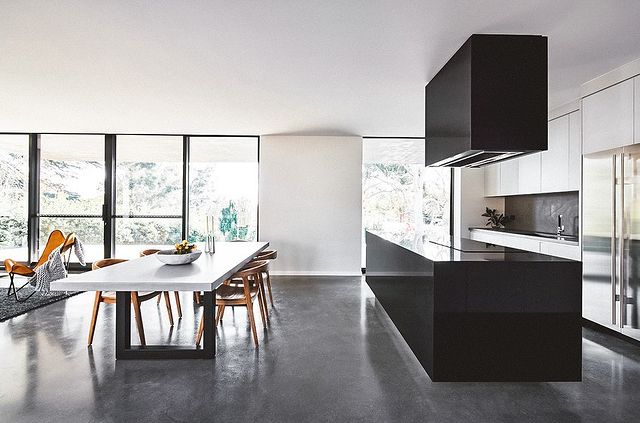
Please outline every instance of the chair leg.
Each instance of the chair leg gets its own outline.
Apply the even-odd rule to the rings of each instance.
[[[248,299],[247,300],[247,307],[249,319],[253,336],[255,346],[258,347],[257,330],[256,331],[255,320],[253,310],[253,305],[250,298]]]
[[[197,305],[200,305],[201,303],[201,293],[199,291],[195,291],[197,292],[194,292],[194,299]]]
[[[265,304],[265,300],[261,292],[259,290],[258,292],[258,302],[261,318],[261,320],[263,324],[263,328],[266,329],[267,327],[264,309],[266,305]]]
[[[271,285],[270,276],[269,272],[266,272],[267,278],[266,276],[267,286],[270,300],[272,307],[274,304],[272,294],[272,289]]]
[[[264,316],[266,316],[266,319],[268,323],[269,321],[269,317],[267,303],[264,285],[264,279],[261,273],[259,276],[258,274],[258,286],[261,298],[262,299],[261,304],[263,308],[264,312]]]
[[[174,291],[174,294],[179,318],[182,318],[182,313],[180,299],[179,293],[178,291]]]
[[[14,275],[13,273],[9,273],[10,280],[10,284],[8,289],[7,296],[10,296],[11,294],[12,288],[15,295],[16,291],[16,290],[14,282]]]
[[[10,286],[7,294],[8,296],[13,295],[16,301],[19,302],[23,302],[27,300],[32,296],[34,295],[36,291],[33,291],[32,293],[25,297],[21,298],[19,298],[17,293],[29,284],[29,281],[28,281],[20,287],[16,289],[14,278],[14,274],[13,273],[9,273],[10,277]],[[13,293],[11,292],[13,289]]]
[[[165,291],[160,295],[164,295],[166,305],[169,319],[171,327],[172,326],[174,326],[174,323],[172,311],[170,302],[169,291]]]
[[[138,293],[134,291],[131,294],[131,298],[135,314],[136,322],[138,330],[140,341],[142,346],[146,346],[146,342],[145,338],[140,306],[140,303],[138,299]]]
[[[101,297],[102,291],[97,291],[95,295],[93,310],[88,339],[88,346],[92,345],[93,338],[97,320],[97,316],[98,314],[101,301]]]
[[[225,307],[224,305],[219,305],[218,308],[216,316],[215,326],[217,327],[222,319],[224,313]]]
[[[203,333],[204,327],[204,322],[205,316],[203,312],[201,319],[200,320],[196,340],[196,346],[198,347],[200,344]]]
[[[162,297],[162,295],[159,295],[157,298],[157,305],[159,305],[161,301]]]

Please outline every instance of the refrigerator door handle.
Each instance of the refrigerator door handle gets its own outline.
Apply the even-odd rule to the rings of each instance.
[[[610,244],[611,252],[611,323],[616,326],[616,246],[616,178],[617,174],[616,161],[616,155],[612,155],[612,175],[611,179],[612,187],[611,217],[612,215],[611,224],[611,246]]]
[[[619,270],[620,292],[619,298],[620,304],[620,310],[619,327],[623,329],[626,319],[626,315],[625,311],[626,306],[625,302],[626,290],[626,284],[625,267],[626,263],[625,256],[625,189],[625,154],[622,152],[620,162],[620,209],[619,213],[621,214],[619,236]]]

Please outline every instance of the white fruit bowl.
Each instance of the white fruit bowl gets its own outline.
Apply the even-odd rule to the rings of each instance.
[[[182,265],[191,263],[198,259],[202,253],[202,251],[196,251],[186,254],[176,254],[174,250],[159,250],[155,255],[159,261],[165,264],[170,265]]]

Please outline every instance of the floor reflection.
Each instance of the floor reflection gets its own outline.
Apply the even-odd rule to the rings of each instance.
[[[93,347],[85,346],[93,297],[92,293],[83,294],[0,324],[0,414],[0,420],[13,422],[54,421],[209,421],[215,419],[221,421],[494,421],[634,421],[640,410],[640,353],[637,347],[586,329],[584,333],[584,381],[580,383],[432,383],[374,296],[360,278],[273,277],[275,307],[270,309],[270,327],[258,331],[260,347],[254,348],[244,308],[230,309],[217,333],[217,355],[215,360],[180,360],[115,361],[114,356],[114,306],[101,309]],[[182,293],[184,317],[172,329],[167,325],[165,304],[143,304],[148,342],[193,343],[202,308],[191,306],[191,293]]]

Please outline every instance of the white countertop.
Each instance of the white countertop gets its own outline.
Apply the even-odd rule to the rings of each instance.
[[[526,238],[530,239],[534,239],[538,241],[550,242],[555,243],[578,247],[580,242],[576,241],[573,241],[561,238],[555,238],[532,235],[525,234],[505,231],[499,231],[488,228],[470,227],[468,231],[482,231],[494,234],[498,234],[510,236]]]
[[[93,271],[70,275],[66,278],[51,283],[51,290],[67,291],[211,291],[215,289],[259,253],[269,246],[269,242],[216,242],[216,254],[203,254],[195,262],[185,265],[172,266],[163,264],[153,255],[139,258]]]

